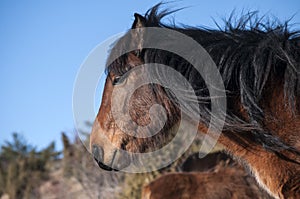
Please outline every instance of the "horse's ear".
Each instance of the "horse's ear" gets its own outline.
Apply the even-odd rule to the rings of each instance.
[[[134,14],[135,19],[132,26],[132,29],[138,28],[142,28],[145,27],[146,19],[144,17],[137,13]]]
[[[138,58],[139,56],[140,58],[143,47],[144,35],[144,29],[142,28],[146,27],[146,21],[145,17],[144,17],[139,14],[135,13],[134,15],[135,19],[133,25],[132,24],[132,29],[136,29],[132,31],[133,44],[136,49],[134,52],[134,53]]]

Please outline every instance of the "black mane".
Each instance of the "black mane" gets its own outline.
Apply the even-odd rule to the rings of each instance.
[[[161,19],[173,12],[167,10],[159,11],[161,4],[158,4],[145,13],[145,26],[167,28],[181,32],[191,37],[204,47],[210,55],[221,73],[228,96],[234,96],[239,98],[243,107],[246,111],[249,117],[249,122],[229,112],[226,124],[224,128],[234,133],[224,134],[239,143],[244,143],[246,148],[249,140],[259,143],[267,149],[277,153],[283,149],[285,149],[299,153],[294,149],[272,134],[272,132],[264,132],[262,121],[265,113],[260,105],[260,101],[263,93],[267,90],[266,83],[271,81],[278,80],[282,81],[284,88],[286,106],[293,110],[295,115],[300,113],[299,102],[296,102],[300,95],[300,31],[291,31],[288,22],[282,23],[275,20],[267,20],[258,16],[257,12],[251,12],[241,16],[239,20],[233,21],[233,17],[226,21],[224,29],[214,29],[189,27],[164,24]],[[164,51],[152,49],[143,49],[141,56],[145,63],[168,63],[167,65],[172,66],[183,74],[191,81],[195,81],[195,87],[203,88],[205,85],[200,75],[191,69],[192,65],[178,56]],[[108,72],[112,71],[117,74],[124,74],[129,68],[125,69],[126,63],[126,54],[115,61],[107,68]],[[200,105],[203,121],[209,122],[209,104]],[[120,42],[112,49],[112,53],[120,47]],[[208,96],[207,90],[205,93],[196,93],[200,96]],[[248,125],[252,127],[250,129],[242,128]]]

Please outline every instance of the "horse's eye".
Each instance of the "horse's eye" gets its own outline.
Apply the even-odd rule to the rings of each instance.
[[[112,81],[112,84],[115,85],[119,84],[123,81],[121,81],[121,76],[115,76]]]

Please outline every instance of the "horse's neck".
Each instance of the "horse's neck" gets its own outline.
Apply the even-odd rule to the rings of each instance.
[[[229,152],[249,168],[252,173],[255,177],[258,183],[273,196],[276,198],[284,198],[295,197],[297,195],[290,195],[293,194],[300,194],[299,190],[294,189],[299,189],[300,177],[300,169],[299,165],[282,159],[272,152],[267,151],[259,146],[252,146],[250,150],[243,147],[235,143],[230,139],[222,135],[219,140],[226,148]]]
[[[300,165],[292,162],[293,161],[300,162],[300,157],[289,152],[282,151],[282,153],[292,161],[288,161],[281,158],[273,152],[267,150],[257,143],[248,143],[250,147],[246,148],[240,144],[227,137],[223,133],[218,141],[225,146],[230,153],[239,159],[247,166],[256,178],[258,183],[268,191],[272,195],[276,198],[300,198]],[[268,90],[262,97],[261,104],[265,114],[263,124],[264,128],[268,129],[274,136],[279,138],[289,145],[299,150],[300,150],[300,118],[296,109],[293,115],[292,111],[287,108],[284,93],[283,84],[280,82],[273,82],[271,87],[275,89]],[[239,109],[241,115],[246,119],[247,114],[244,113],[242,109]],[[296,101],[295,106],[297,107]]]

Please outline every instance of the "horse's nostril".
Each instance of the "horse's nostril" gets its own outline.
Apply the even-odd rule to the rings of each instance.
[[[114,170],[112,168],[104,164],[103,161],[104,157],[102,156],[104,155],[103,150],[102,148],[96,145],[92,145],[92,153],[94,157],[94,158],[99,166],[101,168],[108,171]]]
[[[92,151],[92,153],[99,167],[105,170],[110,171],[112,170],[117,171],[126,167],[131,163],[128,154],[125,153],[117,149],[115,149],[111,151],[107,151],[106,156],[105,158],[104,156],[104,152],[103,148],[98,145],[94,144],[93,144],[91,149]]]
[[[93,145],[92,148],[92,153],[94,157],[98,162],[102,162],[103,160],[103,149],[100,147],[96,145]]]

